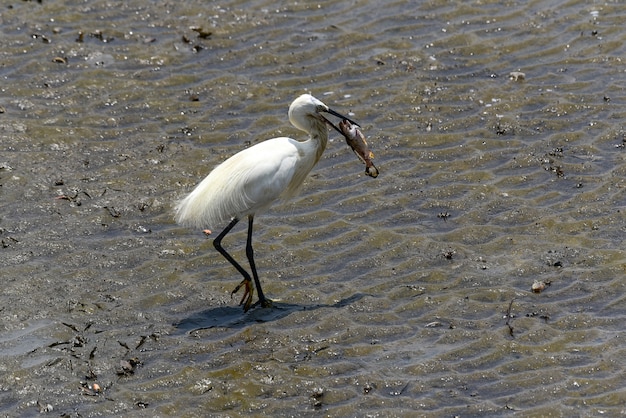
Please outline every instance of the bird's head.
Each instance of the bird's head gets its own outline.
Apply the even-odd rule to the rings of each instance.
[[[359,125],[345,116],[331,109],[325,104],[310,94],[303,94],[292,102],[289,109],[289,120],[295,127],[310,134],[317,125],[321,122],[323,126],[327,123],[336,130],[341,133],[338,127],[325,117],[322,113],[327,113],[335,116],[343,120],[347,120],[356,125]]]

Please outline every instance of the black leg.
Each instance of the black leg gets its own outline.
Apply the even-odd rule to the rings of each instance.
[[[239,304],[242,305],[245,313],[251,306],[254,290],[250,276],[246,270],[238,263],[234,259],[221,245],[221,241],[232,228],[238,223],[238,219],[234,218],[231,222],[218,236],[213,242],[215,248],[219,252],[241,273],[244,278],[242,282],[231,292],[231,298],[243,285],[244,289],[244,294]]]
[[[249,215],[248,220],[248,232],[246,250],[246,254],[249,261],[258,294],[260,304],[265,307],[268,306],[268,301],[264,296],[258,276],[254,260],[253,253],[252,241],[253,223],[253,215]]]
[[[244,279],[233,291],[232,294],[236,293],[242,286],[245,286],[245,291],[240,303],[244,305],[244,312],[250,308],[254,289],[252,286],[252,280],[249,273],[222,247],[221,243],[222,239],[226,236],[239,221],[237,218],[234,218],[226,228],[217,236],[213,242],[215,249],[231,263],[242,275]],[[256,269],[253,254],[252,242],[253,220],[253,215],[249,216],[248,232],[246,250],[246,254],[249,261],[253,276],[255,285],[259,295],[259,303],[264,307],[272,307],[272,302],[268,299],[266,299],[263,293]]]
[[[238,263],[234,259],[221,245],[221,241],[234,226],[238,223],[238,219],[234,218],[228,226],[217,236],[213,242],[215,249],[231,263],[243,276],[245,280],[251,281],[249,273]]]

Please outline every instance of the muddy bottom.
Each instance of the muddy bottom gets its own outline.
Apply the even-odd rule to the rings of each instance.
[[[626,413],[625,291],[626,175],[623,65],[626,15],[619,4],[556,0],[534,4],[392,3],[381,9],[377,2],[343,3],[189,2],[166,4],[134,1],[99,3],[15,2],[0,9],[0,206],[0,267],[0,413],[7,416],[368,416],[615,416]],[[290,101],[307,91],[361,124],[381,175],[371,179],[343,139],[333,132],[327,149],[298,196],[255,218],[255,255],[264,290],[274,307],[244,312],[231,292],[242,278],[214,249],[209,235],[175,225],[172,206],[216,165],[234,153],[264,139],[283,135],[306,139],[286,119]],[[238,260],[245,261],[245,225],[239,225],[223,242]],[[217,232],[226,225],[207,226]]]

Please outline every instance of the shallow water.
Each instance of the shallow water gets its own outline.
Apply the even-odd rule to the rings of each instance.
[[[374,1],[297,3],[256,1],[163,3],[131,1],[119,2],[15,2],[0,9],[0,143],[0,230],[3,291],[0,297],[0,413],[7,416],[38,416],[40,412],[68,416],[454,416],[613,416],[626,414],[625,325],[626,144],[624,102],[625,13],[620,2],[547,1],[523,2],[390,2],[382,8]],[[372,180],[342,139],[331,133],[329,146],[298,197],[256,218],[255,249],[264,289],[276,307],[243,313],[229,293],[241,279],[201,232],[178,227],[172,220],[172,204],[226,157],[251,144],[276,135],[302,136],[286,122],[289,102],[305,91],[362,123],[382,175]],[[244,227],[239,227],[224,243],[243,258]],[[530,291],[535,280],[548,284],[541,294]]]

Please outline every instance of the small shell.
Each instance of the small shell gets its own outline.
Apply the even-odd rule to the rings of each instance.
[[[514,72],[510,72],[509,77],[511,80],[516,81],[520,81],[525,80],[525,73],[518,71],[512,71]]]
[[[545,289],[546,285],[543,281],[534,281],[534,282],[531,287],[532,291],[535,293],[540,293]]]

